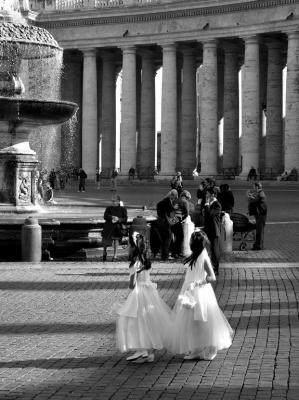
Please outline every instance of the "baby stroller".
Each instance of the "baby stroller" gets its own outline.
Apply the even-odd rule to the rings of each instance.
[[[250,221],[246,215],[239,213],[232,213],[231,212],[230,217],[233,223],[233,239],[237,241],[240,241],[239,250],[246,250],[247,248],[247,242],[251,241],[254,242],[255,238],[256,224]]]

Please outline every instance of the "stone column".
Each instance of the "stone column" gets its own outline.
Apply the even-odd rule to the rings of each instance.
[[[223,131],[224,129],[223,152],[223,168],[238,168],[239,148],[239,96],[238,73],[239,68],[238,57],[238,47],[236,44],[227,42],[224,46],[224,55],[225,59],[224,64],[224,124]]]
[[[148,176],[155,169],[155,75],[154,54],[147,50],[141,50],[142,64],[141,98],[140,132],[139,143],[140,158],[140,176]]]
[[[196,62],[194,49],[186,47],[182,49],[183,57],[183,72],[181,112],[181,131],[179,149],[181,154],[180,161],[180,167],[186,175],[187,170],[191,174],[196,167]]]
[[[136,169],[136,119],[137,115],[136,104],[136,48],[133,46],[123,48],[123,59],[122,90],[121,119],[120,142],[121,149],[120,150],[121,157],[120,161],[121,171],[120,170],[121,175],[127,175],[129,170],[132,166]]]
[[[282,100],[282,44],[277,41],[270,41],[267,43],[268,47],[268,60],[267,83],[267,95],[266,112],[267,116],[266,135],[265,158],[265,166],[267,170],[272,170],[273,173],[278,174],[282,172],[283,164],[282,156],[283,140]]]
[[[110,172],[111,169],[115,168],[116,145],[115,116],[115,104],[116,96],[115,98],[116,84],[116,74],[114,60],[114,54],[109,52],[103,52],[101,55],[103,63],[102,70],[102,95],[101,116],[102,114],[101,123],[101,127],[100,131],[102,140],[102,172]]]
[[[259,167],[259,146],[260,124],[260,99],[259,76],[259,41],[257,36],[253,36],[245,39],[245,56],[243,72],[242,120],[242,168],[241,177],[247,177],[248,172],[252,166],[258,169]]]
[[[173,175],[176,169],[176,153],[177,145],[176,141],[177,137],[177,75],[176,52],[176,46],[173,44],[163,45],[163,66],[162,85],[161,130],[161,168],[160,175]]]
[[[98,127],[97,108],[97,78],[96,55],[96,49],[89,49],[87,50],[83,50],[83,83],[82,106],[82,167],[89,176],[94,176],[97,165],[98,143],[98,138],[97,131]]]
[[[211,40],[203,43],[203,65],[202,69],[203,75],[203,80],[200,109],[200,133],[201,151],[200,155],[201,171],[202,175],[217,175],[218,147],[218,112],[217,79],[217,44],[216,40]]]
[[[298,89],[299,75],[299,32],[290,32],[288,35],[287,67],[286,99],[285,133],[285,143],[284,166],[286,170],[290,170],[294,167],[299,168],[299,134],[298,136],[299,128],[299,93]]]

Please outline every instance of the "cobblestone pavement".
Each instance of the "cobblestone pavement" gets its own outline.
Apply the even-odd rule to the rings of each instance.
[[[234,242],[234,251],[223,256],[219,278],[215,285],[215,292],[221,307],[235,331],[233,343],[230,349],[219,352],[214,361],[183,361],[181,357],[162,351],[156,352],[156,362],[139,365],[127,363],[125,354],[118,353],[115,346],[115,310],[128,294],[128,262],[52,262],[36,264],[24,263],[0,263],[0,399],[43,400],[83,399],[88,400],[136,400],[175,399],[180,400],[289,399],[297,399],[299,388],[299,327],[298,312],[299,290],[299,222],[295,220],[290,222],[268,222],[266,228],[265,251],[238,251],[238,242]],[[182,283],[184,271],[181,263],[174,262],[164,263],[154,259],[151,278],[158,284],[158,290],[169,306],[173,306]]]
[[[283,263],[277,262],[259,264],[223,263],[215,291],[220,305],[235,331],[233,343],[229,350],[219,352],[214,361],[185,361],[164,351],[157,352],[155,363],[136,365],[127,363],[124,355],[115,349],[115,307],[125,299],[128,293],[127,263],[44,263],[37,265],[21,263],[0,263],[0,302],[0,399],[45,400],[78,399],[93,400],[150,399],[227,399],[297,399],[299,386],[299,325],[298,321],[299,277],[298,263]],[[156,260],[153,264],[152,276],[162,296],[169,305],[173,306],[183,279],[183,267],[176,263],[163,264]]]

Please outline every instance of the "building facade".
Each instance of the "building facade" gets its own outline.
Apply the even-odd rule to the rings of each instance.
[[[49,30],[64,50],[64,70],[62,82],[62,99],[78,102],[80,109],[77,123],[72,134],[75,143],[72,163],[92,175],[99,166],[107,175],[115,166],[120,167],[120,175],[126,175],[133,165],[140,177],[150,176],[157,165],[157,150],[160,155],[160,177],[167,177],[179,170],[189,176],[196,167],[202,176],[215,176],[229,169],[244,179],[252,165],[259,170],[263,178],[273,177],[285,170],[299,166],[299,0],[261,0],[255,1],[213,0],[154,0],[104,0],[31,0],[32,17],[38,25]],[[157,102],[161,103],[159,149],[157,149]],[[161,90],[157,90],[157,71],[162,67]],[[62,138],[62,149],[68,149],[67,133]],[[116,90],[121,75],[121,95]],[[120,119],[117,112],[121,97]]]

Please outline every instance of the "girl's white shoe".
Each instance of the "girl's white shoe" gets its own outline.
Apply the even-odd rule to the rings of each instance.
[[[197,354],[189,353],[191,354],[188,354],[184,356],[184,360],[191,360],[198,359],[201,357]]]
[[[127,361],[131,361],[136,360],[141,357],[146,357],[148,356],[148,352],[146,351],[138,351],[136,352],[132,355],[126,358]]]
[[[153,362],[155,358],[154,353],[150,353],[147,358],[147,362]]]
[[[137,359],[136,359],[132,362],[135,364],[141,364],[149,362],[149,363],[153,362],[155,357],[154,358],[154,353],[150,353],[150,354],[143,355]]]

